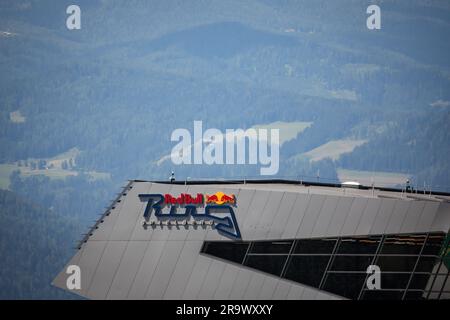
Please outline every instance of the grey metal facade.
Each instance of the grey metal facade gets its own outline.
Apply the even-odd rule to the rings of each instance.
[[[273,184],[169,184],[134,181],[127,186],[92,230],[77,252],[53,281],[53,285],[66,290],[66,266],[77,265],[81,270],[81,290],[71,290],[76,294],[92,299],[319,299],[343,299],[343,297],[240,265],[200,253],[204,241],[232,241],[210,226],[161,226],[144,228],[142,222],[146,203],[139,200],[139,194],[213,194],[219,191],[236,195],[237,202],[234,210],[243,241],[335,237],[342,236],[441,232],[448,233],[450,226],[450,203],[447,198],[424,195],[411,195],[395,192],[312,186]]]

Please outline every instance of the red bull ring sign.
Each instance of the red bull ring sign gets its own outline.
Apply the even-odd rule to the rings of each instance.
[[[187,228],[192,225],[195,228],[201,227],[205,228],[209,226],[228,238],[239,240],[241,236],[233,208],[236,207],[236,196],[233,194],[228,194],[221,192],[217,192],[211,195],[199,193],[192,195],[185,193],[176,196],[169,194],[139,194],[140,200],[147,203],[143,215],[144,218],[143,225],[145,229],[149,226],[153,228],[166,226],[169,228],[174,227],[178,228],[183,227]]]

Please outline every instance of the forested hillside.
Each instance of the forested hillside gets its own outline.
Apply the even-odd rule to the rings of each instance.
[[[0,299],[43,299],[74,298],[73,296],[51,286],[50,282],[66,263],[68,258],[75,252],[73,239],[79,236],[80,231],[79,222],[75,219],[68,216],[60,216],[59,214],[34,204],[28,199],[20,197],[9,191],[0,190],[0,257],[1,261],[0,276]]]
[[[312,175],[322,167],[322,178],[335,179],[336,175],[326,160],[313,163],[298,162],[302,154],[336,139],[368,140],[366,144],[332,164],[336,168],[408,173],[420,186],[424,182],[439,189],[448,189],[448,166],[441,156],[449,153],[449,140],[445,138],[448,131],[450,71],[448,31],[450,7],[445,2],[403,1],[383,4],[383,29],[370,33],[365,26],[365,4],[357,0],[323,5],[322,1],[236,1],[201,3],[197,1],[127,2],[79,1],[83,12],[83,28],[72,33],[65,28],[65,9],[69,1],[2,1],[0,29],[9,32],[0,38],[1,93],[0,134],[1,162],[7,164],[34,159],[53,157],[73,148],[81,150],[71,171],[109,173],[116,184],[130,178],[165,178],[173,165],[155,166],[155,161],[171,150],[170,133],[176,128],[191,128],[193,120],[203,120],[206,127],[243,128],[279,121],[311,121],[314,125],[283,147],[280,175]],[[254,175],[256,167],[239,168],[175,167],[179,177]]]
[[[390,186],[401,186],[408,177],[417,188],[450,191],[450,129],[450,3],[446,1],[411,0],[385,1],[266,0],[158,1],[133,0],[123,1],[79,0],[83,28],[71,31],[66,28],[66,9],[73,1],[39,0],[2,0],[0,6],[0,189],[8,189],[34,203],[54,221],[55,226],[36,220],[35,233],[58,238],[58,223],[74,224],[73,232],[67,233],[66,242],[74,246],[78,237],[95,219],[128,179],[166,179],[173,169],[177,179],[261,177],[256,165],[192,165],[176,166],[169,161],[159,161],[174,148],[170,138],[173,129],[184,128],[193,131],[193,120],[202,120],[204,128],[245,129],[260,125],[306,123],[311,124],[283,144],[280,151],[280,169],[276,177],[337,182],[339,170],[369,177],[390,175],[401,178],[389,180]],[[18,237],[24,221],[32,221],[19,215],[14,223],[13,212],[23,212],[22,204],[9,201],[9,227],[1,226]],[[382,30],[367,30],[367,5],[378,3],[382,11]],[[0,280],[8,283],[8,272],[16,272],[9,262]],[[29,286],[23,296],[35,294]]]

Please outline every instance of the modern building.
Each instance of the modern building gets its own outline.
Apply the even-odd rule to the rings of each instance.
[[[182,181],[164,182],[130,181],[82,241],[78,251],[53,281],[53,285],[91,299],[376,299],[450,299],[449,266],[450,194],[428,193],[421,191],[371,188],[353,184],[339,185],[280,180],[260,181]],[[79,266],[80,286],[68,286],[74,275],[70,266]]]

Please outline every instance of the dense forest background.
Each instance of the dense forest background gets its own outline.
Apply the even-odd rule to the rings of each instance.
[[[82,29],[71,31],[66,28],[66,9],[73,1],[39,0],[1,0],[0,5],[0,127],[0,252],[0,298],[72,298],[49,284],[72,254],[77,241],[128,179],[167,179],[172,169],[178,179],[258,177],[259,166],[173,166],[170,161],[158,161],[171,151],[170,133],[178,127],[192,130],[193,120],[202,120],[205,128],[233,129],[267,125],[295,133],[282,144],[279,177],[308,180],[337,181],[348,178],[400,187],[409,179],[416,188],[450,191],[450,32],[450,3],[446,1],[410,0],[388,1],[263,0],[163,1],[121,1],[77,0],[82,12]],[[369,4],[379,4],[382,11],[382,30],[368,30],[366,9]]]

